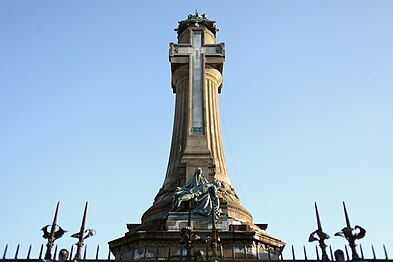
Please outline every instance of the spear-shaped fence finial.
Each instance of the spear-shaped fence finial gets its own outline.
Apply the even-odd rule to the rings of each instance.
[[[322,251],[322,260],[326,261],[330,260],[329,259],[327,255],[326,250],[327,245],[325,244],[325,240],[330,238],[329,237],[326,233],[323,232],[320,218],[316,202],[314,204],[315,208],[317,223],[317,230],[316,230],[310,234],[309,238],[309,242],[318,241],[319,243],[319,245]]]
[[[360,258],[356,251],[356,246],[355,241],[364,237],[366,232],[366,230],[361,227],[357,225],[353,229],[350,225],[350,222],[347,210],[345,204],[345,202],[343,202],[344,213],[346,222],[346,227],[344,227],[341,231],[336,233],[335,236],[337,236],[344,237],[348,242],[352,252],[352,260],[356,260],[360,259]],[[357,230],[360,232],[353,232]]]
[[[96,234],[96,231],[93,229],[89,229],[85,230],[86,220],[87,214],[88,202],[86,202],[83,216],[82,221],[81,227],[79,233],[76,233],[71,236],[71,237],[78,238],[77,246],[77,250],[74,259],[77,260],[81,258],[81,254],[82,248],[84,244],[84,239],[86,239]],[[85,235],[86,232],[86,237]]]
[[[62,237],[67,231],[68,230],[64,230],[59,226],[57,224],[57,220],[60,202],[57,202],[56,210],[52,224],[44,226],[41,230],[43,231],[43,238],[48,239],[47,247],[45,255],[45,259],[50,259],[52,258],[51,251],[54,244],[55,240]],[[58,227],[57,231],[56,232],[56,227]],[[50,228],[50,231],[48,231],[48,228]]]

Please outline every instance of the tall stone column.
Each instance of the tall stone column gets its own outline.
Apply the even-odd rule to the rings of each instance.
[[[205,17],[196,15],[190,17],[186,20],[179,22],[177,44],[170,44],[170,59],[172,71],[172,85],[173,91],[176,95],[175,113],[171,148],[166,175],[162,187],[155,198],[153,205],[145,213],[142,218],[142,224],[152,224],[162,223],[171,208],[173,195],[177,187],[183,186],[192,176],[196,168],[201,167],[209,181],[217,180],[221,182],[222,186],[219,190],[219,195],[222,209],[225,215],[230,219],[252,224],[252,218],[250,214],[242,205],[232,186],[227,170],[224,153],[220,122],[220,113],[218,97],[222,87],[222,73],[225,56],[224,44],[216,44],[216,35],[217,29],[214,21],[210,21]]]

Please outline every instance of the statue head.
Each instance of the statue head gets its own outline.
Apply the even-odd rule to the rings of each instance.
[[[195,175],[199,176],[198,177],[202,176],[203,171],[202,168],[198,167],[195,171]]]
[[[196,183],[199,184],[205,182],[206,179],[205,179],[203,175],[203,171],[202,168],[198,167],[195,171],[194,176],[196,180]]]

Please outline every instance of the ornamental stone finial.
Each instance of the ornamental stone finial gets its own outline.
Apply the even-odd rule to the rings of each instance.
[[[179,36],[187,27],[192,26],[196,26],[203,25],[215,35],[219,30],[216,26],[216,21],[209,20],[205,14],[199,15],[199,14],[198,10],[195,10],[195,14],[188,14],[187,18],[188,19],[177,22],[179,23],[178,28],[173,29],[178,32]]]

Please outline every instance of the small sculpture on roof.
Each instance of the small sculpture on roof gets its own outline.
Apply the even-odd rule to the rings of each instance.
[[[215,36],[217,31],[219,31],[219,30],[216,26],[216,22],[212,20],[209,20],[205,14],[199,15],[198,11],[196,10],[195,9],[195,14],[188,14],[187,18],[188,19],[177,22],[179,23],[178,27],[173,30],[178,31],[178,35],[180,35],[187,27],[191,26],[195,26],[200,27],[198,26],[202,25],[212,32]]]

